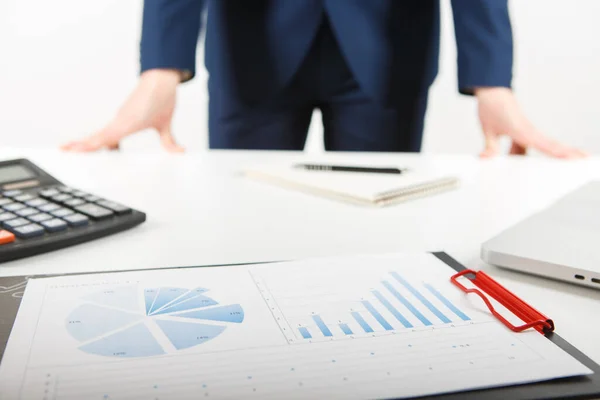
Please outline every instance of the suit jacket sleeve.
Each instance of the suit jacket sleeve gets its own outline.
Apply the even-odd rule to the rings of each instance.
[[[195,75],[196,67],[196,50],[202,23],[202,13],[205,1],[201,0],[144,0],[143,12],[142,31],[140,47],[141,72],[151,69],[161,68],[176,69],[186,72],[187,79],[191,79]]]
[[[464,94],[472,94],[475,87],[511,87],[512,81],[513,53],[513,42],[512,31],[508,8],[508,0],[452,0],[452,4],[458,55],[458,77],[459,91]]]

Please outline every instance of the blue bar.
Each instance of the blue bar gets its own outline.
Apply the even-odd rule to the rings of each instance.
[[[393,330],[393,328],[385,319],[372,305],[369,301],[362,301],[362,303],[381,325],[385,330]]]
[[[352,331],[347,324],[341,323],[339,325],[343,332],[347,335],[352,335],[353,333]]]
[[[307,328],[303,327],[300,327],[299,330],[304,339],[308,339],[312,338],[312,337]]]
[[[332,333],[326,325],[321,317],[317,315],[314,315],[313,318],[319,328],[320,329],[324,336],[329,337],[333,336]]]
[[[433,324],[418,310],[387,281],[382,281],[383,285],[406,307],[408,308],[410,312],[416,316],[424,325],[429,326]]]
[[[392,272],[391,275],[399,282],[405,287],[419,300],[434,314],[444,323],[451,323],[451,320],[449,319],[442,313],[428,300],[417,290],[400,276],[397,272]]]
[[[372,328],[369,325],[358,312],[352,312],[351,314],[354,318],[361,326],[366,333],[369,333],[374,332]]]
[[[469,321],[470,319],[469,317],[460,310],[432,286],[428,284],[423,285],[435,296],[455,314],[464,321]]]
[[[389,310],[392,315],[407,328],[413,328],[413,326],[395,307],[378,291],[373,291],[373,293],[378,300]]]

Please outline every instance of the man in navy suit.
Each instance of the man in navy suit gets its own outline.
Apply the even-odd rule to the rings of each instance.
[[[138,86],[112,122],[97,134],[63,146],[69,151],[92,151],[104,148],[116,149],[123,136],[148,128],[157,129],[165,149],[181,152],[170,131],[177,85],[194,77],[197,41],[201,30],[203,7],[208,6],[206,36],[206,66],[209,73],[209,143],[212,148],[302,150],[304,145],[313,110],[319,108],[323,117],[325,149],[337,151],[420,151],[428,91],[437,74],[440,33],[440,0],[193,0],[145,0],[141,46],[141,77]],[[582,152],[553,141],[538,132],[522,113],[511,91],[513,46],[507,0],[452,0],[458,55],[458,82],[460,92],[478,98],[480,120],[486,140],[485,157],[498,154],[498,136],[506,134],[514,140],[511,152],[523,154],[529,145],[556,157],[580,157]]]

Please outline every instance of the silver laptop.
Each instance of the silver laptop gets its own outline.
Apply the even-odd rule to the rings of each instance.
[[[512,227],[482,245],[482,257],[485,262],[493,265],[600,289],[600,180],[587,184],[564,197],[549,207]]]

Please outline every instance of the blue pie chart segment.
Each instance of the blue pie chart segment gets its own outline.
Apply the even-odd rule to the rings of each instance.
[[[239,304],[211,308],[209,309],[203,309],[180,313],[173,315],[182,318],[189,318],[205,320],[237,323],[241,323],[244,319],[244,312],[242,308]]]
[[[151,314],[157,311],[162,307],[181,296],[188,292],[188,289],[167,287],[163,287],[159,289],[159,290],[157,295],[151,308],[150,313]]]
[[[131,285],[129,286],[123,286],[101,291],[88,296],[84,297],[85,300],[101,305],[128,311],[140,312],[138,296],[138,290],[137,286]]]
[[[108,287],[107,288],[82,297],[83,302],[68,315],[64,323],[66,331],[79,342],[78,349],[89,354],[108,357],[126,358],[159,356],[167,353],[191,348],[216,338],[228,328],[228,323],[240,324],[244,319],[244,312],[240,304],[221,305],[206,294],[210,290],[202,288],[189,289],[174,287],[153,287],[142,289],[135,285]]]
[[[143,315],[130,313],[104,307],[93,304],[83,304],[77,308],[67,317],[66,324],[67,331],[78,341],[86,341],[100,336],[112,331],[120,329],[144,318]]]
[[[149,314],[155,299],[160,289],[156,288],[149,288],[144,290],[145,307],[147,316]]]
[[[180,350],[190,348],[208,341],[218,336],[225,330],[224,326],[209,325],[197,323],[173,321],[171,320],[156,320],[156,322],[177,350]]]
[[[153,313],[152,315],[157,315],[161,314],[174,313],[182,311],[186,311],[195,309],[217,305],[218,303],[212,299],[203,295],[197,295],[197,296],[174,304],[170,306],[166,307],[159,311]]]
[[[144,357],[161,355],[165,353],[162,347],[153,336],[144,323],[139,323],[133,326],[79,347],[81,351],[102,356],[129,358],[134,357]]]
[[[202,288],[194,288],[196,289],[189,290],[189,291],[167,305],[167,307],[171,307],[185,301],[187,301],[198,296],[199,295],[208,291],[208,289]]]

